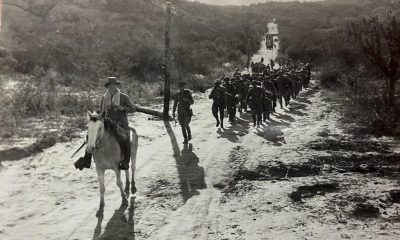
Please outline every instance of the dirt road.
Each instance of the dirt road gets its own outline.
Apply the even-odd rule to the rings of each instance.
[[[121,200],[112,171],[106,174],[106,203],[104,218],[98,220],[95,216],[99,201],[99,192],[96,172],[94,168],[80,172],[73,167],[74,159],[69,158],[80,143],[57,144],[41,154],[18,161],[0,162],[0,239],[133,239],[134,231],[136,239],[347,239],[398,239],[400,234],[399,213],[400,194],[398,188],[400,161],[398,142],[388,138],[356,137],[346,133],[347,126],[341,122],[341,104],[332,93],[320,90],[314,83],[286,108],[280,109],[261,128],[253,128],[248,113],[239,114],[237,125],[226,124],[226,129],[217,129],[211,113],[211,102],[207,94],[195,94],[194,115],[192,123],[193,141],[188,145],[184,145],[179,126],[150,119],[146,115],[136,114],[130,118],[131,126],[135,127],[140,135],[136,175],[138,191],[136,195],[134,213],[127,207],[120,208]],[[128,224],[133,216],[135,225]]]
[[[223,129],[217,129],[210,112],[210,102],[206,94],[195,95],[194,116],[192,124],[194,137],[190,145],[183,146],[179,126],[165,124],[161,121],[148,120],[148,116],[137,114],[131,118],[131,125],[135,127],[140,135],[140,145],[137,162],[137,192],[135,204],[135,239],[333,239],[338,238],[361,239],[397,239],[400,232],[398,214],[399,206],[387,194],[398,186],[396,171],[398,155],[391,147],[396,143],[389,139],[360,139],[356,141],[342,131],[343,127],[338,125],[340,107],[324,92],[314,85],[311,89],[306,90],[286,109],[280,109],[260,128],[253,128],[248,114],[240,114],[238,123]],[[1,186],[0,191],[0,239],[133,239],[133,226],[128,224],[129,209],[119,209],[121,200],[113,175],[110,171],[106,179],[106,205],[104,219],[95,219],[99,199],[97,177],[94,169],[79,172],[73,168],[73,161],[69,157],[80,143],[74,142],[69,144],[58,144],[42,154],[16,162],[4,162],[0,175]],[[372,171],[367,160],[370,155],[379,155],[379,165],[385,170],[384,175],[376,175],[380,171]],[[359,166],[353,161],[364,161]]]

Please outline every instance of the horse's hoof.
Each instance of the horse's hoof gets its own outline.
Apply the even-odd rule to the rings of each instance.
[[[137,191],[136,187],[133,185],[132,184],[131,193],[131,194],[135,194]]]
[[[100,209],[96,212],[96,216],[97,218],[101,218],[105,215],[103,215],[104,210],[100,210]]]

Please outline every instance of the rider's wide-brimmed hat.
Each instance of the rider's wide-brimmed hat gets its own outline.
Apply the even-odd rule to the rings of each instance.
[[[107,82],[103,85],[106,87],[107,87],[112,84],[116,85],[120,85],[121,83],[122,82],[118,81],[116,77],[108,77]]]

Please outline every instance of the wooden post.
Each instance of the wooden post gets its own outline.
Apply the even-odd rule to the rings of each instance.
[[[1,27],[2,13],[2,0],[0,0],[0,33],[1,31]]]
[[[170,38],[171,16],[171,2],[167,2],[166,5],[166,19],[165,40],[165,53],[164,74],[164,78],[165,82],[164,89],[164,107],[163,114],[164,120],[170,119],[169,118],[169,104],[171,92],[170,91]]]
[[[250,63],[250,50],[251,40],[249,37],[248,41],[247,50],[247,70],[249,73]]]

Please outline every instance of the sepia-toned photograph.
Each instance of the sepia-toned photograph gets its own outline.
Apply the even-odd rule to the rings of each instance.
[[[341,240],[400,240],[400,88],[397,83],[400,78],[400,0],[52,0],[0,0],[0,92],[0,184],[0,240]]]

